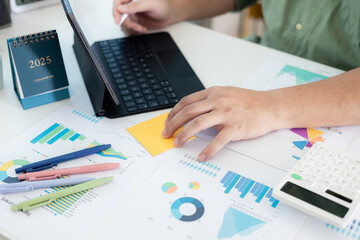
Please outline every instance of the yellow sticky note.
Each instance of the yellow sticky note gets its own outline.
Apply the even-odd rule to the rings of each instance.
[[[165,139],[161,137],[161,134],[164,128],[165,128],[164,123],[169,113],[165,113],[161,115],[131,127],[127,129],[137,140],[152,156],[155,156],[170,149],[175,147],[173,144],[174,139],[182,128],[179,129],[171,138]],[[193,137],[189,139],[196,138]]]

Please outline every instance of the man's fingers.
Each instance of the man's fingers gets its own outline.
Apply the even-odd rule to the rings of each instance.
[[[116,24],[119,24],[120,22],[120,18],[121,20],[122,13],[118,11],[118,6],[123,4],[127,4],[132,1],[130,0],[116,0],[114,1],[113,10],[113,16]]]
[[[119,5],[117,9],[121,12],[123,13],[134,14],[149,11],[154,8],[154,5],[152,1],[144,1],[140,0],[135,2],[134,1],[126,5]]]
[[[121,28],[125,29],[124,28],[131,32],[136,33],[144,33],[148,30],[145,27],[138,23],[134,21],[129,17],[124,21],[123,26],[125,26]]]
[[[225,128],[221,131],[220,131],[213,141],[199,154],[198,159],[200,161],[204,161],[210,158],[228,143],[232,140],[234,134],[232,129],[230,128]]]
[[[186,123],[191,122],[196,118],[211,111],[213,107],[207,100],[202,101],[196,102],[185,107],[172,118],[168,121],[162,134],[162,137],[167,138],[172,136],[178,129],[186,124]],[[197,124],[200,120],[199,119],[195,121]]]
[[[181,99],[173,108],[169,113],[169,114],[165,123],[166,124],[179,112],[185,107],[195,102],[197,102],[206,99],[207,95],[206,89],[201,91],[197,92],[189,95]]]
[[[223,116],[217,112],[216,111],[212,111],[212,112],[198,116],[187,124],[180,132],[177,136],[174,141],[174,146],[179,147],[186,143],[186,141],[197,133],[201,131],[209,128],[216,125],[220,124],[223,120]]]

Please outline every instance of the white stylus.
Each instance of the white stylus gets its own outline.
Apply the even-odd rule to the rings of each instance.
[[[130,15],[126,13],[122,15],[120,22],[118,25],[119,26],[121,26],[126,19],[126,18]]]

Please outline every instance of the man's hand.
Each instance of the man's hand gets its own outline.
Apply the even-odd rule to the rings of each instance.
[[[129,14],[129,16],[124,22],[122,26],[123,31],[132,34],[146,33],[148,29],[158,29],[163,28],[172,23],[175,14],[172,11],[172,2],[167,0],[140,0],[136,1],[126,0],[114,0],[113,13],[114,19],[116,24],[120,24],[119,23],[123,14]]]
[[[211,157],[229,142],[237,140],[250,139],[263,135],[275,129],[276,120],[274,116],[271,97],[271,92],[261,92],[231,87],[213,87],[208,89],[195,93],[183,98],[170,112],[165,123],[165,128],[162,135],[165,138],[171,137],[180,127],[185,126],[174,141],[174,145],[178,147],[182,146],[191,137],[202,130],[215,126],[219,132],[215,138],[199,155],[198,160],[203,161]]]

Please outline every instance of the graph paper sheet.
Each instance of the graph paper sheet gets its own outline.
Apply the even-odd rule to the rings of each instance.
[[[313,143],[321,141],[358,154],[360,139],[360,126],[289,129],[274,132],[257,139],[229,144],[210,160],[206,162],[197,162],[197,155],[212,139],[216,132],[211,129],[202,133],[198,137],[180,148],[173,148],[155,157],[151,156],[126,129],[166,112],[161,111],[116,119],[99,118],[70,104],[60,109],[34,126],[17,139],[0,149],[0,184],[9,184],[17,181],[14,169],[25,164],[99,144],[112,144],[112,148],[103,152],[61,164],[59,168],[71,167],[89,164],[114,162],[122,164],[119,169],[104,172],[85,174],[86,177],[95,177],[114,176],[114,181],[101,187],[70,195],[57,200],[49,205],[26,212],[10,212],[10,206],[25,200],[58,190],[62,188],[39,189],[35,191],[8,195],[0,195],[0,227],[20,239],[195,239],[331,239],[360,239],[360,212],[355,216],[345,228],[340,229],[308,216],[286,205],[272,196],[272,189],[283,176],[300,158]],[[296,83],[303,84],[304,80],[314,81],[323,76],[327,76],[325,67],[320,71],[286,62],[277,66],[266,60],[258,71],[265,77],[264,69],[271,69],[273,76],[287,77]],[[300,79],[294,79],[294,74],[300,74]],[[259,72],[250,78],[261,77]],[[307,71],[297,71],[294,67]],[[310,69],[315,75],[309,74]]]

